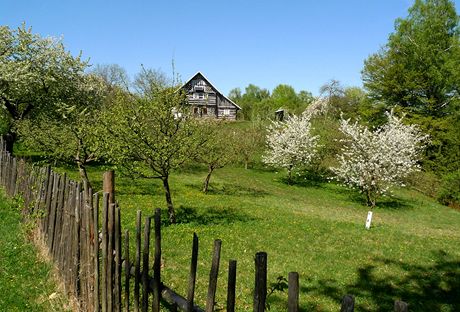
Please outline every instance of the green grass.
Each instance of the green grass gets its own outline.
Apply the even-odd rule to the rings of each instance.
[[[6,200],[4,193],[0,192],[0,311],[64,311],[63,307],[66,303],[60,294],[56,292],[56,286],[52,280],[50,271],[51,267],[37,256],[37,251],[26,232],[25,226],[21,221],[20,211],[10,200]]]
[[[216,171],[211,181],[210,193],[206,196],[199,191],[206,171],[195,168],[172,174],[171,186],[179,224],[163,226],[163,281],[182,295],[186,294],[193,232],[197,233],[200,240],[196,302],[204,306],[214,238],[222,239],[222,255],[217,298],[218,307],[225,308],[228,259],[237,259],[237,311],[252,310],[252,290],[254,281],[254,254],[260,250],[268,253],[268,283],[275,282],[278,276],[286,277],[290,271],[297,271],[300,275],[301,309],[311,311],[338,311],[342,296],[349,293],[356,297],[356,311],[392,311],[394,299],[409,302],[411,311],[460,311],[460,212],[437,204],[434,200],[409,189],[396,190],[393,196],[382,199],[375,210],[372,230],[365,230],[364,226],[367,210],[360,195],[336,184],[303,182],[289,187],[283,181],[283,174],[264,170],[246,170],[239,168],[226,168]],[[141,209],[144,215],[152,215],[155,208],[165,206],[161,184],[155,180],[117,178],[116,197],[121,206],[123,228],[134,234],[136,210]],[[286,311],[287,293],[275,292],[269,299],[271,311]],[[101,189],[102,172],[97,168],[90,171],[95,189]]]

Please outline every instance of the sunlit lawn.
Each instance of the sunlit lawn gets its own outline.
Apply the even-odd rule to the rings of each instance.
[[[283,182],[283,174],[262,170],[247,170],[240,168],[226,168],[216,171],[211,181],[211,191],[207,196],[199,191],[206,172],[197,168],[172,174],[171,186],[180,224],[163,227],[163,281],[182,295],[186,294],[190,262],[192,234],[196,231],[200,240],[196,302],[204,306],[214,238],[222,239],[222,254],[217,301],[219,308],[225,308],[228,259],[238,260],[237,291],[237,310],[252,310],[252,292],[254,280],[254,254],[260,250],[268,253],[268,283],[275,282],[278,276],[286,277],[290,271],[297,271],[300,275],[301,296],[301,309],[320,311],[338,311],[341,297],[349,292],[356,297],[357,311],[391,311],[395,299],[408,301],[412,311],[458,311],[460,307],[460,212],[437,204],[431,199],[411,190],[397,190],[395,194],[380,201],[375,211],[371,231],[364,228],[367,211],[359,194],[335,184],[307,182],[291,186]],[[154,208],[165,207],[161,184],[157,181],[117,177],[116,197],[121,206],[123,227],[134,234],[136,210],[142,210],[144,216],[153,214]],[[287,293],[276,292],[268,299],[272,311],[286,311]],[[101,189],[102,171],[94,167],[90,173],[95,189]],[[168,217],[164,214],[165,224]]]

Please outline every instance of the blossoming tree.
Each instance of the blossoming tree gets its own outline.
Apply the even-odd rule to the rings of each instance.
[[[318,137],[311,134],[310,114],[305,113],[300,116],[294,116],[290,117],[285,121],[273,121],[267,130],[266,144],[268,149],[266,153],[263,157],[263,162],[268,165],[275,167],[287,168],[288,172],[288,178],[289,184],[292,180],[292,171],[301,165],[305,165],[310,163],[316,153]]]
[[[418,161],[428,138],[425,134],[421,133],[416,125],[403,125],[402,118],[397,117],[391,112],[387,112],[388,122],[381,127],[373,131],[355,122],[343,119],[341,120],[340,129],[346,137],[341,142],[345,143],[338,158],[339,162],[338,167],[331,168],[337,179],[342,181],[350,187],[357,188],[366,195],[367,203],[371,208],[375,207],[378,196],[386,194],[393,185],[403,185],[403,179],[412,172],[419,169]]]

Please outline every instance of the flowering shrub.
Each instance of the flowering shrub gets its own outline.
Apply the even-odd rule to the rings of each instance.
[[[339,166],[331,169],[336,174],[336,179],[342,181],[348,186],[359,189],[366,195],[368,206],[375,207],[377,197],[388,192],[390,187],[396,185],[403,185],[403,180],[410,173],[419,169],[418,161],[428,136],[420,132],[416,125],[406,125],[402,123],[402,118],[395,117],[392,112],[387,112],[388,122],[383,126],[372,131],[356,122],[352,123],[349,119],[341,119],[340,129],[347,137],[341,141],[345,143],[338,158]]]
[[[316,153],[318,136],[312,136],[310,131],[311,125],[310,123],[311,115],[305,113],[300,116],[294,116],[288,117],[286,121],[273,121],[267,130],[266,144],[268,149],[266,153],[263,157],[263,162],[268,165],[276,167],[286,168],[288,171],[288,178],[290,183],[293,169],[301,165],[305,165],[310,163]]]

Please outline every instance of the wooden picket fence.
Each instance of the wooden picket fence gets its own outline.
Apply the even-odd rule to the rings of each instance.
[[[198,236],[194,234],[191,254],[190,271],[187,294],[183,296],[168,287],[161,278],[161,231],[160,208],[155,210],[154,216],[145,216],[143,223],[141,211],[137,212],[135,239],[135,256],[129,255],[130,232],[125,230],[123,245],[120,218],[120,209],[114,200],[113,185],[113,173],[107,173],[104,177],[104,189],[108,192],[97,193],[67,178],[66,174],[61,175],[54,172],[48,167],[37,167],[12,157],[5,149],[0,139],[0,183],[9,197],[23,198],[24,217],[37,221],[38,233],[57,269],[66,293],[76,300],[78,310],[83,311],[109,312],[116,311],[160,311],[160,300],[168,304],[163,306],[172,311],[214,311],[221,250],[221,240],[215,240],[205,309],[197,306],[194,301],[198,254]],[[267,289],[267,253],[260,252],[255,255],[255,283],[253,303],[253,311],[261,312],[266,310]],[[288,294],[287,311],[299,311],[299,275],[295,271],[288,274]],[[226,311],[235,311],[235,299],[237,264],[236,260],[229,260]],[[354,311],[354,296],[345,295],[341,304],[341,311]],[[153,265],[149,264],[151,251],[150,240],[152,218],[153,220],[154,249]],[[408,305],[401,301],[395,301],[394,311],[407,311]]]

